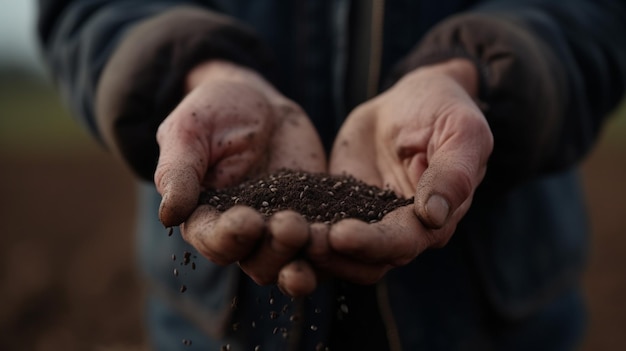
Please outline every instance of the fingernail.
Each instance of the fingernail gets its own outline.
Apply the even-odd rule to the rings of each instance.
[[[425,206],[426,213],[432,225],[438,228],[442,227],[445,223],[448,217],[450,208],[448,203],[445,198],[439,195],[435,194],[430,196]]]

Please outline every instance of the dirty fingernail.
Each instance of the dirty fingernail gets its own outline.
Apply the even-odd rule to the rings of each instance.
[[[425,209],[429,220],[434,227],[438,228],[442,227],[445,223],[448,217],[450,209],[449,205],[445,198],[439,195],[433,194],[428,200],[425,206]]]

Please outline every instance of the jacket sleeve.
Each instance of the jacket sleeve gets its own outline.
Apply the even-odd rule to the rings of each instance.
[[[622,1],[493,1],[445,20],[433,28],[398,66],[391,78],[392,82],[412,69],[456,57],[465,57],[475,62],[480,76],[480,101],[494,136],[494,149],[484,183],[500,187],[508,187],[537,175],[566,169],[579,161],[594,144],[605,118],[623,96],[626,83],[626,46],[622,42],[626,36],[626,4]]]
[[[114,1],[96,0],[68,1],[40,0],[39,26],[38,31],[45,58],[55,80],[74,115],[79,116],[95,137],[109,149],[123,158],[137,175],[151,181],[158,157],[158,147],[155,136],[159,124],[182,98],[186,73],[196,64],[215,58],[226,59],[252,68],[264,74],[270,74],[271,56],[267,47],[244,25],[214,10],[194,5],[192,1]]]

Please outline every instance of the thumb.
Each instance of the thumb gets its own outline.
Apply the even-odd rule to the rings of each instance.
[[[465,145],[454,150],[441,150],[434,153],[426,169],[418,181],[415,199],[415,213],[425,226],[434,229],[438,229],[446,225],[454,213],[469,199],[473,196],[474,191],[484,176],[486,169],[486,156],[482,158],[477,150]],[[465,213],[459,213],[455,218],[460,219]],[[468,206],[464,206],[462,211],[467,211]]]
[[[415,213],[425,226],[434,229],[439,229],[449,223],[451,219],[458,222],[469,208],[474,192],[486,173],[487,162],[493,149],[493,137],[486,121],[481,112],[470,110],[464,114],[455,114],[451,117],[441,119],[435,129],[435,136],[428,152],[428,166],[418,181],[415,199]]]
[[[159,212],[159,219],[165,227],[175,226],[184,222],[197,206],[199,196],[201,188],[200,184],[208,164],[208,158],[201,156],[209,154],[205,150],[206,143],[199,142],[196,133],[192,133],[174,123],[169,123],[165,121],[157,131],[157,139],[160,149],[160,154],[154,178],[156,189],[162,196]]]
[[[155,175],[155,183],[162,198],[159,209],[159,218],[162,224],[166,227],[176,226],[184,222],[187,218],[196,208],[200,191],[200,186],[196,172],[191,167],[179,167],[171,164],[167,164],[157,168]]]

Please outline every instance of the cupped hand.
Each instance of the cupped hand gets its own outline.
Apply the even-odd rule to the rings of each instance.
[[[184,239],[193,245],[202,255],[219,264],[239,263],[252,278],[261,284],[268,284],[277,280],[280,270],[295,258],[309,238],[308,226],[301,216],[290,212],[276,214],[266,222],[258,212],[248,207],[235,207],[221,214],[209,206],[198,206],[199,193],[207,187],[220,188],[236,184],[249,177],[285,168],[316,172],[326,171],[326,159],[321,142],[312,124],[299,106],[279,93],[260,75],[244,67],[221,61],[212,61],[200,65],[191,71],[187,78],[187,95],[176,108],[162,123],[157,132],[160,153],[154,179],[156,187],[162,197],[159,213],[160,220],[166,227],[180,225]]]
[[[187,95],[158,128],[157,137],[160,153],[154,179],[156,187],[162,197],[159,215],[161,222],[167,227],[181,224],[196,207],[200,190],[206,187],[221,188],[238,183],[247,177],[282,168],[298,169],[317,172],[326,170],[326,161],[321,142],[312,124],[299,106],[276,91],[262,76],[251,70],[234,64],[221,61],[212,61],[200,65],[190,72],[187,81]]]
[[[387,215],[379,223],[369,224],[352,219],[344,220],[314,234],[308,250],[310,258],[318,268],[340,277],[359,283],[372,283],[378,280],[391,268],[407,264],[427,248],[444,246],[452,236],[458,223],[468,210],[475,190],[484,177],[488,158],[493,148],[493,137],[484,116],[475,101],[477,86],[477,73],[473,63],[464,59],[455,59],[439,64],[423,67],[409,73],[383,94],[356,108],[343,125],[333,147],[330,160],[330,172],[337,174],[347,173],[379,187],[390,188],[403,197],[415,197],[414,205],[400,208]]]

